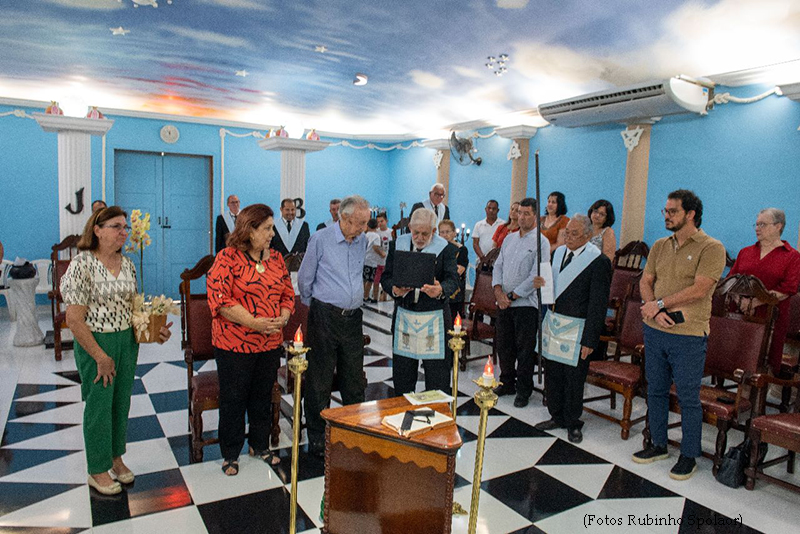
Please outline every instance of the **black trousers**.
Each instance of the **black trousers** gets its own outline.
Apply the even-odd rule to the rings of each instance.
[[[452,357],[452,351],[445,349],[445,359],[437,360],[418,360],[393,353],[393,379],[395,395],[398,396],[415,391],[418,375],[419,362],[421,361],[424,369],[425,391],[438,389],[450,395],[452,386],[451,381]]]
[[[562,427],[570,429],[575,428],[581,428],[584,424],[580,419],[583,407],[584,385],[588,371],[591,355],[586,360],[579,359],[577,366],[573,367],[557,362],[545,361],[545,390],[547,398],[547,407],[552,419]]]
[[[325,422],[320,416],[320,412],[329,406],[335,370],[337,372],[339,388],[344,406],[365,401],[364,356],[362,318],[362,313],[360,309],[350,316],[344,316],[312,298],[308,319],[308,345],[312,350],[306,354],[309,365],[306,375],[304,395],[304,405],[309,441],[319,441],[324,440]]]
[[[238,353],[214,348],[220,388],[219,428],[218,432],[222,457],[226,460],[234,460],[238,458],[245,441],[245,413],[249,424],[248,444],[257,452],[269,449],[268,441],[271,428],[271,394],[280,364],[281,348],[259,353]]]
[[[525,306],[527,307],[510,307],[504,310],[499,310],[496,326],[496,345],[500,368],[500,381],[506,386],[515,387],[518,395],[529,397],[533,391],[533,377],[535,362],[536,338],[539,322],[538,308]]]

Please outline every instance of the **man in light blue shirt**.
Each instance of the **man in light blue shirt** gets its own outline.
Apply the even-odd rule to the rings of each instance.
[[[501,370],[500,379],[503,385],[494,390],[498,396],[516,394],[513,406],[522,407],[527,405],[533,389],[534,354],[539,318],[539,304],[532,280],[537,274],[537,251],[541,250],[541,261],[550,262],[550,243],[543,235],[538,243],[535,229],[538,217],[537,202],[532,198],[525,198],[520,203],[518,211],[519,232],[510,233],[505,239],[493,268],[492,281],[496,300],[500,309],[496,325],[496,335],[497,351]]]
[[[365,386],[363,375],[363,335],[361,306],[363,293],[362,274],[368,242],[364,234],[370,215],[370,204],[362,197],[355,195],[341,201],[338,222],[311,235],[298,275],[298,283],[302,302],[310,306],[307,329],[307,344],[312,350],[307,354],[309,365],[306,375],[304,398],[310,453],[323,457],[325,423],[319,413],[329,405],[334,373],[337,368],[343,405],[363,402]]]

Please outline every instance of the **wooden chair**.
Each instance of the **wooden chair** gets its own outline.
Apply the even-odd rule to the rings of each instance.
[[[763,404],[759,404],[754,410],[756,414],[761,414],[752,419],[748,434],[751,441],[750,464],[745,470],[746,480],[746,489],[754,490],[756,479],[762,479],[790,490],[800,493],[800,486],[771,476],[764,473],[764,469],[783,462],[787,462],[787,473],[793,474],[796,453],[800,451],[800,393],[788,413],[783,413],[763,415],[764,409]],[[762,390],[772,384],[779,386],[787,390],[794,389],[800,391],[800,375],[795,375],[790,379],[780,379],[767,374],[757,374],[750,377],[749,383],[755,388]],[[787,454],[764,463],[758,464],[759,456],[759,445],[762,443],[772,444],[787,450]],[[762,399],[764,395],[759,395],[758,400]]]
[[[615,269],[641,271],[644,267],[649,251],[649,247],[645,242],[639,241],[631,241],[623,247],[615,252],[614,262],[612,262]]]
[[[784,346],[784,350],[782,355],[781,368],[775,375],[779,378],[788,379],[800,371],[800,292],[789,297],[790,301],[789,308],[789,324]],[[791,398],[791,388],[787,387],[782,388],[781,402],[778,407],[781,412],[788,412]]]
[[[60,285],[61,279],[66,272],[71,260],[77,253],[77,244],[81,236],[77,235],[71,235],[66,237],[59,243],[51,247],[51,257],[52,289],[48,294],[51,304],[51,313],[54,335],[53,339],[55,358],[59,362],[62,358],[62,338],[61,333],[62,329],[67,328],[66,321],[66,309],[63,305],[63,299],[60,292]]]
[[[743,387],[754,373],[766,373],[768,352],[777,299],[769,293],[756,277],[738,274],[720,281],[715,292],[717,302],[723,302],[722,306],[717,305],[717,315],[712,312],[708,339],[704,375],[730,380],[737,384],[736,391],[713,385],[701,385],[700,399],[704,422],[717,427],[716,447],[713,455],[706,452],[702,454],[714,461],[713,474],[717,472],[727,447],[727,432],[731,428],[747,431],[749,420],[755,401],[754,394],[762,395],[756,388],[750,388],[749,395]],[[760,300],[768,306],[766,317],[753,316],[752,298]],[[670,412],[681,413],[676,388],[673,383],[670,393]],[[646,447],[650,442],[649,427],[645,426],[644,441]],[[749,417],[743,424],[740,420],[742,416]],[[679,421],[669,427],[680,426]],[[673,445],[679,444],[670,440]]]
[[[495,338],[496,334],[495,324],[499,308],[496,302],[492,285],[492,272],[477,270],[475,281],[468,309],[468,316],[464,323],[464,329],[467,334],[465,346],[459,364],[462,371],[466,370],[466,366],[469,361],[483,358],[483,356],[470,358],[470,342],[488,339],[492,339],[492,359],[496,364],[497,358]],[[485,317],[490,318],[490,323],[483,322]]]
[[[302,262],[305,253],[298,253],[300,252],[287,255],[284,259],[285,264],[287,269],[290,273],[298,271]]]
[[[614,336],[619,334],[623,309],[623,305],[627,298],[640,298],[638,285],[643,269],[643,265],[649,253],[649,249],[646,243],[639,241],[632,241],[615,253],[609,296],[609,314],[607,320],[607,335]]]
[[[191,282],[206,275],[214,263],[214,256],[206,255],[194,267],[183,271],[179,288],[181,312],[181,345],[184,351],[184,359],[187,365],[188,405],[189,428],[191,435],[191,462],[201,462],[203,458],[203,447],[218,443],[218,438],[203,439],[202,412],[219,408],[219,383],[216,371],[210,371],[195,373],[195,363],[214,359],[214,351],[211,334],[212,317],[207,298],[205,286],[195,294],[191,290]]]
[[[500,248],[494,248],[490,250],[478,264],[475,271],[481,272],[482,271],[491,273],[493,270],[493,266],[500,254]]]
[[[599,400],[610,399],[610,406],[612,410],[616,408],[616,393],[622,394],[624,400],[622,417],[618,419],[612,416],[584,406],[584,411],[621,425],[621,438],[627,441],[632,426],[644,420],[645,415],[631,420],[633,398],[638,395],[642,395],[645,386],[643,325],[640,311],[641,303],[639,299],[627,299],[622,314],[620,333],[614,336],[602,336],[601,341],[614,341],[616,346],[614,355],[609,359],[590,362],[586,382],[596,387],[607,390],[609,394],[585,399],[584,402],[591,402]],[[619,361],[623,354],[631,354],[631,362]]]

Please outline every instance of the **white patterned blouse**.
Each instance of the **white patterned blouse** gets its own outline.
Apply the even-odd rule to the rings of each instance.
[[[103,333],[118,332],[131,327],[132,305],[133,298],[137,291],[136,270],[132,261],[123,254],[120,273],[116,278],[91,251],[83,251],[73,258],[60,283],[60,288],[64,302],[68,305],[78,305],[88,307],[85,321],[91,332]]]

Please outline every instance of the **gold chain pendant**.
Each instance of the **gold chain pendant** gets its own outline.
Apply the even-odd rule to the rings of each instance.
[[[265,271],[266,270],[262,262],[258,262],[257,264],[256,262],[256,271],[261,274],[263,274]]]

